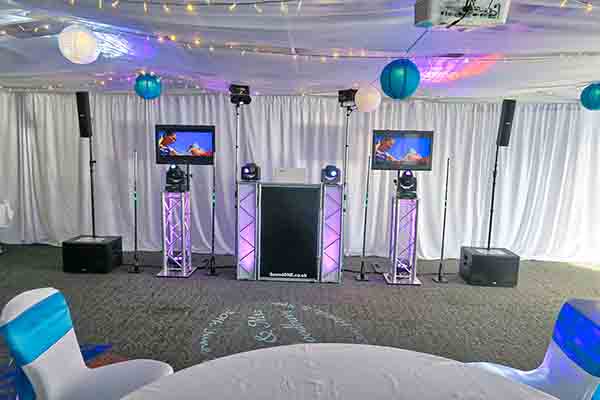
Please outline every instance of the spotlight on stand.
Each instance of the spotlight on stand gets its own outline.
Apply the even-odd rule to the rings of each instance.
[[[231,84],[229,88],[230,96],[231,103],[239,106],[242,103],[247,105],[251,103],[250,91],[250,87],[247,85],[241,85]]]
[[[346,108],[354,108],[355,106],[355,97],[357,90],[358,89],[348,89],[344,90],[340,90],[338,93],[338,100],[339,102],[341,107]]]
[[[321,174],[321,182],[327,184],[335,184],[339,183],[340,179],[340,169],[333,165],[328,165],[322,169]]]
[[[412,171],[410,170],[405,170],[402,175],[396,183],[397,185],[397,198],[413,199],[417,197],[417,180]]]
[[[167,171],[166,176],[166,184],[165,191],[170,192],[184,192],[188,191],[187,178],[185,172],[176,165],[171,165]]]
[[[241,171],[241,179],[244,181],[259,181],[261,176],[260,172],[260,168],[257,164],[253,163],[249,163],[242,166]]]

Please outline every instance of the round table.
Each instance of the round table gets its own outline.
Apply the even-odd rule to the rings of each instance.
[[[220,400],[310,399],[327,400],[455,400],[538,400],[556,400],[554,397],[467,364],[426,354],[386,347],[350,344],[302,344],[296,345],[275,347],[242,353],[206,362],[180,371],[148,385],[125,397],[126,400],[164,400],[168,399],[187,400],[209,399]]]

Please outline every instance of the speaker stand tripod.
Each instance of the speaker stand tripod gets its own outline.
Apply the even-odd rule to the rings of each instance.
[[[134,217],[134,248],[133,263],[130,267],[128,272],[133,273],[140,273],[142,269],[139,262],[138,245],[138,201],[137,186],[138,164],[138,156],[137,151],[134,151],[134,164],[133,169],[134,173],[133,186],[133,195]]]
[[[93,157],[93,137],[91,134],[88,139],[89,141],[89,170],[90,174],[91,208],[92,237],[96,239],[95,211],[94,182],[94,169],[96,162]]]
[[[240,114],[241,102],[237,102],[235,105],[235,146],[234,151],[235,155],[234,174],[234,204],[235,218],[236,236],[234,242],[234,258],[236,261],[236,270],[237,268],[237,261],[239,258],[238,234],[239,224],[239,217],[238,213],[239,201],[239,178],[238,180],[239,172],[238,170],[239,166],[239,136]]]
[[[443,271],[444,250],[445,244],[445,237],[446,225],[447,213],[448,191],[449,174],[450,160],[449,156],[447,160],[446,173],[445,191],[444,204],[443,223],[442,230],[442,238],[440,258],[438,273],[436,277],[432,278],[434,282],[441,283],[448,283],[448,281],[445,277]]]
[[[216,153],[212,169],[212,179],[211,202],[211,254],[209,258],[205,262],[204,266],[208,271],[208,275],[212,276],[216,276],[218,274],[216,270],[215,243],[215,219],[216,197],[216,166],[214,165],[216,162]]]
[[[493,179],[492,188],[491,201],[489,221],[489,226],[487,246],[487,250],[489,251],[491,247],[492,228],[493,222],[494,203],[495,199],[495,194],[497,174],[499,153],[500,145],[498,142],[496,146],[495,161],[493,173]]]
[[[367,264],[366,259],[366,235],[367,229],[368,207],[369,190],[371,170],[370,168],[371,160],[370,154],[368,158],[367,170],[366,185],[366,189],[364,207],[363,230],[362,246],[361,261],[361,265],[360,274],[356,275],[355,278],[358,281],[368,281],[369,279],[366,270]]]

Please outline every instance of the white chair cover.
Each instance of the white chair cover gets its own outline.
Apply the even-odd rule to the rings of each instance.
[[[562,400],[589,400],[593,398],[600,382],[600,301],[577,299],[570,299],[562,307],[556,322],[552,338],[544,359],[542,363],[537,369],[530,371],[523,371],[505,366],[489,363],[472,363],[476,366],[503,376],[509,379],[526,384],[552,395]]]
[[[21,294],[10,301],[4,308],[0,317],[0,332],[3,336],[15,361],[17,368],[17,392],[20,400],[42,399],[47,400],[65,400],[86,399],[107,400],[118,399],[132,391],[163,376],[172,374],[173,370],[168,364],[150,360],[138,360],[125,362],[94,369],[87,369],[81,354],[66,301],[62,293],[52,288],[44,288],[29,291]]]

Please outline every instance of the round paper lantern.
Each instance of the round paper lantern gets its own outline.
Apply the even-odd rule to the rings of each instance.
[[[403,99],[412,95],[418,87],[420,80],[420,73],[416,65],[408,59],[398,59],[386,65],[381,74],[380,81],[382,89],[386,95],[394,99]]]
[[[371,112],[377,109],[381,102],[381,94],[379,90],[371,85],[367,85],[369,86],[360,87],[355,95],[355,102],[358,110],[362,112]]]
[[[83,26],[76,25],[72,25],[65,28],[58,36],[59,49],[63,56],[73,63],[78,64],[89,64],[95,61],[99,55],[98,42],[95,35],[90,30]]]
[[[147,100],[151,100],[159,97],[161,93],[162,89],[162,85],[159,77],[151,74],[144,73],[139,75],[136,79],[134,88],[136,93],[142,98]]]
[[[586,109],[591,110],[600,110],[600,83],[594,83],[586,87],[582,92],[580,97],[581,103]]]

